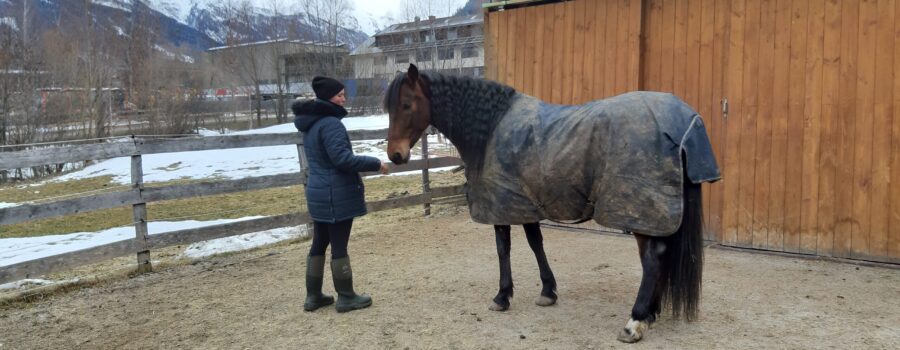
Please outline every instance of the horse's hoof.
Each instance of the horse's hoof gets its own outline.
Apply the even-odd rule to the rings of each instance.
[[[490,311],[500,311],[498,312],[507,311],[509,307],[510,306],[503,306],[494,302],[493,301],[491,305],[489,308]]]
[[[644,321],[636,321],[630,318],[626,325],[619,333],[617,339],[620,341],[627,343],[634,343],[639,341],[642,339],[643,335],[649,328],[649,324]]]
[[[535,302],[536,305],[544,307],[549,306],[556,304],[556,299],[541,295],[541,296],[536,299]]]

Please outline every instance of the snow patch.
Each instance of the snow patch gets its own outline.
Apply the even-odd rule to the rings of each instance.
[[[211,29],[205,29],[205,34],[212,39],[217,42],[222,43],[226,41],[224,35]]]
[[[246,250],[278,242],[308,236],[305,225],[298,227],[288,227],[228,237],[207,241],[192,244],[185,249],[183,256],[190,258],[199,258],[229,252]]]
[[[56,281],[40,279],[24,279],[17,281],[13,282],[4,284],[0,284],[0,291],[7,290],[20,289],[24,287],[35,286],[53,285],[54,284],[73,282],[78,282],[79,279],[64,280]]]
[[[95,232],[82,232],[67,234],[32,237],[0,239],[0,267],[61,254],[134,238],[135,232],[134,226],[123,226]],[[236,219],[226,219],[207,221],[197,221],[193,220],[169,222],[168,221],[148,222],[148,230],[150,235],[180,230],[216,225],[259,218],[261,216],[255,216]]]
[[[143,155],[144,182],[159,182],[190,178],[195,179],[209,178],[234,179],[290,173],[300,171],[296,145],[287,145],[283,146],[259,147]],[[121,184],[130,184],[130,156],[105,160],[49,181],[58,182],[102,176],[112,176],[114,181]],[[388,114],[374,116],[343,118],[342,121],[348,130],[381,129],[388,128]],[[355,154],[371,156],[387,161],[384,140],[352,141]],[[239,135],[273,133],[296,133],[296,128],[291,122],[264,128],[228,133],[232,135]],[[209,130],[202,130],[202,136],[214,136],[220,134]],[[179,163],[178,167],[170,166]]]
[[[98,5],[118,9],[127,12],[131,12],[131,1],[117,0],[92,0],[92,3]]]
[[[9,27],[15,31],[19,31],[19,27],[18,26],[15,18],[11,17],[3,17],[1,18],[0,19],[0,25],[5,25]]]

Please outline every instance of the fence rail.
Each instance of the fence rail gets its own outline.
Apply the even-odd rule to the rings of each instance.
[[[153,202],[305,184],[307,163],[302,150],[302,137],[297,133],[268,134],[160,139],[131,138],[124,142],[45,148],[0,153],[0,169],[10,169],[71,162],[126,157],[132,157],[132,190],[100,194],[39,204],[28,204],[0,209],[0,225],[9,225],[33,220],[70,215],[130,205],[133,207],[135,238],[52,256],[0,267],[0,284],[133,254],[137,254],[139,271],[150,270],[149,250],[283,227],[310,224],[312,220],[307,212],[294,213],[150,235],[147,231],[146,204]],[[149,154],[254,147],[280,146],[297,145],[300,172],[222,181],[215,181],[159,187],[144,187],[141,155]],[[462,186],[430,188],[427,178],[428,169],[462,165],[461,159],[450,157],[427,158],[427,138],[423,138],[423,158],[400,166],[388,165],[392,173],[423,170],[423,194],[370,202],[366,203],[372,212],[424,204],[427,214],[430,203],[460,204],[464,199]],[[349,132],[352,140],[385,139],[386,130],[355,130]],[[375,175],[377,171],[362,174]]]
[[[197,151],[236,148],[261,147],[288,145],[302,145],[302,140],[297,133],[273,133],[271,134],[235,135],[221,136],[168,138],[164,139],[135,137],[118,139],[127,141],[116,141],[99,144],[94,144],[59,147],[44,147],[12,152],[0,152],[0,170],[5,170],[52,164],[57,164],[77,162],[88,160],[100,160],[120,157],[163,153]],[[386,139],[387,130],[381,130],[358,130],[348,131],[352,140]]]

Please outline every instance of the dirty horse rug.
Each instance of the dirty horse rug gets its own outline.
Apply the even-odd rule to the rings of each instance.
[[[561,222],[581,222],[593,219],[601,225],[654,236],[667,236],[675,232],[681,223],[683,202],[683,157],[688,180],[696,183],[717,181],[720,175],[703,122],[698,113],[674,95],[654,92],[633,92],[576,106],[551,105],[524,94],[516,94],[509,109],[498,122],[487,144],[481,170],[467,170],[468,186],[467,193],[471,216],[476,222],[495,225],[510,225],[536,222],[545,219]]]

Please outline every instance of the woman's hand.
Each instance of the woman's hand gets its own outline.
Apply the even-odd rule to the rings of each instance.
[[[387,164],[383,161],[382,160],[380,170],[381,174],[386,175],[390,172],[389,171]]]

